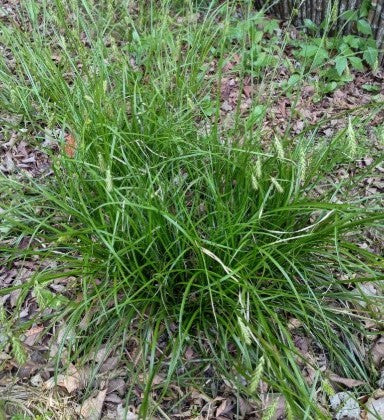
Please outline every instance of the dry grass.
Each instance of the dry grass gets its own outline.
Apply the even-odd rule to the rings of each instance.
[[[13,382],[8,385],[0,384],[0,419],[12,418],[16,415],[16,418],[50,419],[55,420],[65,420],[77,418],[77,405],[73,402],[73,398],[61,396],[55,390],[46,390],[40,387],[34,387],[27,385],[15,384]]]

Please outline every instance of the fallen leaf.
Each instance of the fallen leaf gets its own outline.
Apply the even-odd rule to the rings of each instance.
[[[328,375],[330,381],[338,383],[344,385],[349,388],[350,388],[366,384],[366,382],[361,380],[356,380],[351,378],[347,378],[341,377],[334,373],[329,371],[327,371]]]
[[[164,382],[164,377],[160,375],[156,375],[153,377],[152,384],[154,386],[158,385]],[[144,383],[146,383],[149,379],[150,378],[144,375],[140,374],[139,377],[140,381]]]
[[[377,385],[382,389],[384,389],[384,370],[382,370],[380,374],[380,377],[378,381],[377,380]],[[1,361],[1,356],[0,359]]]
[[[201,401],[205,401],[205,402],[209,403],[213,400],[210,397],[204,394],[199,392],[196,390],[192,390],[191,395],[191,397],[194,401],[194,403],[199,404],[201,404]]]
[[[375,398],[370,398],[367,403],[366,405],[367,415],[367,420],[372,420],[383,419],[384,417],[384,398],[374,399]]]
[[[164,382],[164,377],[160,375],[155,375],[152,382],[152,385],[158,385]]]
[[[113,357],[111,357],[106,360],[102,365],[100,369],[100,372],[103,373],[110,371],[111,371],[116,368],[120,360],[121,359],[117,356]]]
[[[0,352],[0,362],[7,360],[13,359],[12,358],[9,354],[4,352]]]
[[[234,108],[226,101],[224,101],[221,107],[222,110],[225,111],[230,111]]]
[[[194,356],[194,353],[191,347],[188,347],[185,352],[185,357],[187,360],[191,360]]]
[[[352,394],[345,392],[340,392],[333,395],[330,399],[330,405],[334,413],[335,413],[334,418],[337,420],[343,420],[345,419],[356,420],[360,419],[360,409],[359,404]]]
[[[37,364],[32,361],[28,361],[28,362],[18,367],[17,376],[21,379],[25,379],[29,378],[33,375],[34,375],[37,370],[39,367]]]
[[[230,409],[231,407],[229,403],[228,405],[228,400],[225,400],[221,402],[220,406],[216,409],[216,414],[215,412],[216,417],[218,417],[222,414],[226,413],[228,411],[228,407]]]
[[[96,363],[101,365],[105,363],[107,359],[110,355],[112,351],[113,350],[109,347],[102,345],[97,351],[93,352],[90,353],[87,359],[87,361],[95,361]]]
[[[137,420],[138,418],[138,416],[128,408],[124,408],[122,404],[120,404],[117,406],[116,415],[116,420]]]
[[[384,358],[384,336],[380,336],[373,346],[370,352],[371,354],[372,360],[375,366],[378,367]]]
[[[1,171],[2,171],[6,173],[10,173],[14,170],[15,166],[11,152],[7,151],[4,155],[3,161],[1,165],[0,166]]]
[[[82,374],[75,366],[71,364],[67,370],[66,374],[59,374],[57,378],[57,385],[66,389],[70,394],[79,389],[83,388],[85,384],[84,378]]]
[[[114,392],[109,394],[108,394],[105,399],[105,402],[110,402],[115,404],[119,404],[123,402],[122,401],[121,397],[117,395],[118,394]]]
[[[107,391],[107,393],[117,392],[121,397],[124,395],[126,389],[126,385],[125,381],[121,378],[117,378],[109,381]]]
[[[216,418],[220,418],[222,415],[227,416],[232,413],[233,415],[233,410],[234,406],[233,402],[229,399],[226,399],[222,401],[220,405],[216,410]]]
[[[298,349],[298,350],[303,356],[308,358],[309,354],[308,355],[310,345],[308,337],[296,335],[293,338],[295,347]]]
[[[105,390],[99,391],[96,397],[91,397],[84,401],[83,405],[81,406],[80,413],[81,417],[87,420],[99,420],[101,417],[102,410],[107,391],[106,388]]]
[[[67,156],[67,157],[72,158],[74,157],[76,149],[76,141],[73,135],[71,134],[67,134],[65,137],[65,144],[64,151]]]
[[[29,346],[33,346],[35,343],[40,334],[44,329],[44,327],[43,325],[40,325],[33,327],[26,331],[25,334],[26,338],[23,341],[23,343]]]
[[[287,326],[289,330],[294,330],[300,328],[302,326],[302,322],[299,320],[295,318],[290,318]]]
[[[30,382],[32,386],[36,387],[40,387],[44,382],[40,374],[39,373],[31,377]]]
[[[15,289],[17,290],[13,290],[10,294],[10,304],[13,309],[15,307],[20,296],[22,291],[21,289]],[[15,286],[19,286],[21,283],[21,281],[20,280],[16,280],[13,285]]]
[[[250,85],[245,85],[243,88],[243,89],[245,96],[249,98],[251,96],[252,90],[252,86]]]
[[[249,414],[256,409],[255,407],[251,405],[250,401],[239,397],[238,400],[238,405],[240,413],[243,419],[247,414]]]

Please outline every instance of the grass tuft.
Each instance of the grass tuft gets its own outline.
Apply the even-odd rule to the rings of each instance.
[[[350,161],[339,140],[346,134],[350,145],[348,156],[357,153],[353,124],[330,141],[317,138],[319,126],[294,138],[278,135],[266,136],[261,121],[243,118],[237,109],[232,129],[223,130],[220,120],[220,85],[228,56],[246,52],[253,28],[239,35],[240,41],[233,41],[235,7],[229,2],[217,7],[211,4],[204,14],[191,14],[192,5],[175,9],[173,2],[161,2],[161,7],[140,2],[133,12],[129,1],[112,7],[88,1],[57,2],[32,2],[23,15],[32,30],[27,33],[15,26],[1,26],[1,40],[13,57],[12,65],[3,58],[0,67],[0,105],[36,129],[61,129],[60,154],[51,154],[53,176],[41,179],[2,176],[0,190],[2,198],[2,251],[10,264],[13,260],[34,258],[47,265],[32,280],[23,284],[24,296],[33,288],[42,314],[46,307],[56,308],[52,323],[65,318],[67,328],[57,359],[65,347],[69,360],[79,360],[107,342],[123,352],[131,336],[139,340],[142,348],[141,362],[130,367],[137,377],[142,369],[147,379],[141,408],[142,414],[150,412],[152,381],[157,373],[165,370],[163,397],[170,382],[179,376],[186,345],[193,345],[207,359],[214,360],[215,368],[243,393],[257,400],[260,379],[269,385],[269,391],[284,394],[291,418],[309,415],[325,416],[313,400],[313,390],[327,379],[319,370],[313,384],[306,383],[299,365],[310,364],[318,368],[296,349],[289,320],[296,319],[302,332],[315,340],[319,353],[326,354],[330,369],[344,376],[368,379],[368,369],[354,339],[357,330],[364,334],[360,319],[371,315],[360,306],[356,285],[383,277],[383,259],[356,245],[354,240],[363,230],[381,228],[384,216],[376,197],[340,202],[340,190],[346,197],[356,184],[341,180],[337,186],[327,183],[329,170]],[[49,291],[51,280],[73,276],[74,280],[61,298]],[[262,14],[253,12],[250,4],[243,9],[250,22],[263,22]],[[21,250],[17,243],[23,238],[29,238],[29,246]],[[213,56],[217,67],[216,75],[208,69]],[[261,99],[255,96],[252,107],[260,110]],[[69,154],[64,147],[69,135],[72,139]],[[212,108],[207,116],[207,94]],[[273,417],[272,405],[264,418]]]

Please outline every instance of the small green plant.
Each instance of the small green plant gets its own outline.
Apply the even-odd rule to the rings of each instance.
[[[308,71],[312,72],[316,71],[319,75],[319,83],[318,87],[321,94],[326,94],[336,89],[342,84],[353,80],[353,75],[351,75],[351,70],[360,71],[367,69],[377,70],[378,62],[378,49],[375,41],[372,37],[372,31],[368,22],[365,18],[368,12],[364,4],[359,11],[348,11],[344,12],[340,19],[345,20],[356,27],[356,34],[343,35],[340,33],[330,36],[332,32],[332,23],[328,19],[318,26],[309,19],[305,19],[305,25],[309,32],[309,36],[305,39],[300,39],[300,41],[291,41],[291,45],[295,46],[294,54],[301,63],[305,66]]]
[[[14,329],[12,327],[12,323],[7,317],[4,308],[0,307],[0,323],[1,321],[0,330],[0,349],[4,347],[9,344],[11,345],[12,354],[16,361],[21,365],[25,363],[27,359],[27,355],[25,350],[20,340],[19,335],[15,333]]]
[[[274,44],[278,39],[277,32],[279,29],[278,21],[274,19],[266,19],[260,11],[246,20],[242,21],[237,21],[228,32],[228,39],[231,44],[238,45],[243,49],[244,53],[242,59],[245,72],[253,77],[258,78],[262,76],[265,69],[274,68],[278,61],[278,56],[279,46]]]
[[[297,56],[306,59],[314,58],[313,62],[309,60],[310,66],[314,69],[328,63],[331,58],[334,64],[334,68],[337,74],[341,77],[348,67],[358,71],[364,71],[364,64],[369,68],[373,69],[377,67],[377,62],[378,52],[376,44],[373,39],[366,39],[356,35],[348,35],[340,37],[328,37],[324,40],[317,38],[312,38],[308,44],[301,45],[300,50],[296,52]]]

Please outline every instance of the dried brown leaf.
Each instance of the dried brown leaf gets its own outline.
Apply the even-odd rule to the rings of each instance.
[[[233,109],[232,105],[229,104],[228,101],[224,101],[221,106],[221,108],[222,110],[227,112],[232,110]]]
[[[129,408],[124,408],[122,404],[119,404],[116,411],[116,420],[137,420],[138,418],[138,416],[128,407]]]
[[[375,366],[377,367],[380,365],[384,358],[384,336],[380,336],[373,346],[370,352],[371,354],[372,360]]]
[[[158,385],[164,382],[164,377],[161,375],[156,375],[153,377],[152,384],[154,386]],[[139,380],[144,383],[147,383],[149,379],[149,377],[145,375],[141,374],[139,376]]]
[[[367,403],[366,406],[367,411],[366,415],[366,419],[368,420],[372,420],[383,419],[384,417],[384,397],[378,399],[370,398]]]
[[[366,384],[366,382],[361,380],[358,380],[350,378],[341,377],[338,375],[330,371],[327,371],[328,375],[330,381],[335,382],[339,384],[345,385],[346,387],[351,388],[362,385]]]
[[[292,330],[300,328],[302,326],[302,322],[299,320],[295,318],[290,318],[287,326],[289,330]]]
[[[96,397],[92,397],[85,400],[80,410],[80,414],[81,418],[88,420],[99,420],[101,417],[102,410],[107,390],[99,391]]]
[[[66,374],[59,374],[57,380],[57,385],[66,389],[70,394],[77,390],[84,388],[85,384],[85,372],[79,371],[72,363],[67,370]]]
[[[32,361],[28,361],[28,362],[19,367],[19,363],[15,364],[18,368],[17,375],[20,379],[26,379],[31,377],[37,371],[39,366],[35,363]]]
[[[251,95],[253,89],[251,85],[245,85],[243,88],[244,93],[247,98],[249,98]]]
[[[194,353],[191,347],[188,347],[185,352],[185,357],[187,360],[191,360],[194,356]]]
[[[38,325],[36,326],[31,328],[25,332],[25,334],[26,338],[23,340],[24,344],[28,345],[29,346],[33,346],[35,343],[40,334],[44,329],[44,326],[42,325]]]
[[[126,384],[124,380],[121,378],[117,378],[109,381],[107,391],[107,393],[117,392],[120,396],[123,396],[125,392],[126,388]]]
[[[111,371],[117,367],[120,360],[121,359],[117,356],[113,356],[115,357],[111,357],[106,360],[105,361],[102,365],[100,369],[100,372],[103,373],[110,371]]]
[[[108,394],[105,399],[105,402],[109,402],[111,403],[118,404],[122,403],[122,399],[117,393],[113,392],[113,393]]]
[[[72,158],[74,157],[77,145],[76,142],[75,137],[71,134],[67,134],[65,137],[65,142],[64,151],[67,157]]]
[[[216,417],[218,417],[231,411],[233,407],[233,406],[230,401],[231,400],[226,399],[221,402],[220,406],[216,409],[216,414],[215,412]]]

